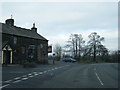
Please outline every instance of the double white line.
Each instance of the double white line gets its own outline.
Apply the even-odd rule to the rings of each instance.
[[[22,80],[26,80],[30,77],[32,77],[36,76],[40,74],[46,73],[50,71],[52,71],[56,69],[65,67],[66,66],[62,66],[60,67],[56,67],[51,69],[51,70],[40,72],[36,72],[30,73],[27,75],[22,75],[24,76],[14,78],[14,80],[17,80],[12,82],[13,81],[11,80],[5,81],[6,83],[13,82],[11,83],[17,83],[22,81]],[[11,84],[8,84],[1,86],[0,89],[6,87],[10,85]],[[65,65],[68,66],[70,65]],[[34,74],[33,76],[31,75]],[[18,80],[19,78],[20,80]]]
[[[1,89],[5,87],[10,85],[11,84],[7,84],[0,87],[0,89]]]

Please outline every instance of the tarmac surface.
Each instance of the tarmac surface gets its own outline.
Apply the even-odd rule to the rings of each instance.
[[[37,65],[37,67],[35,68],[24,68],[20,65],[12,65],[5,67],[2,68],[2,85],[0,88],[118,88],[119,85],[118,80],[119,82],[118,73],[118,64],[116,63],[105,63],[87,64],[68,63],[67,63],[59,61],[53,65],[51,61],[48,65]]]

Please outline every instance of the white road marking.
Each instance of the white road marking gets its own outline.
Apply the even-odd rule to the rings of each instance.
[[[18,77],[13,79],[17,80],[15,79],[20,79],[22,77]]]
[[[13,81],[11,80],[6,80],[8,81],[3,81],[7,83]]]
[[[28,76],[31,77],[35,77],[33,76]]]
[[[37,73],[39,72],[33,72],[34,74],[34,76],[28,76],[29,77],[33,77],[40,74],[46,73],[47,71],[45,71],[41,72]],[[25,75],[21,76],[24,77],[20,80],[19,80],[18,80],[11,83],[16,83],[21,81],[21,80],[25,80],[29,78],[25,78],[27,77],[27,75]],[[64,66],[56,67],[50,70],[47,70],[50,71],[57,69],[62,68],[66,66],[70,66],[71,65],[66,65]],[[102,81],[100,79],[97,74],[96,72],[96,75],[98,79],[101,83],[103,85]],[[11,84],[7,84],[5,85],[0,87],[1,88],[5,87]],[[9,80],[7,81],[3,81],[7,83],[12,81],[13,80]],[[20,79],[22,77],[16,77],[18,78],[13,78],[16,80],[16,79]],[[27,74],[30,75],[32,75],[32,73]],[[50,74],[53,75],[53,73]],[[96,70],[95,68],[94,70]]]
[[[28,75],[24,75],[21,77],[26,77]]]
[[[31,73],[27,75],[33,75]]]
[[[44,71],[45,74],[47,71]]]
[[[25,80],[29,78],[27,78],[22,78],[22,80]]]
[[[54,69],[58,69],[56,66]]]
[[[7,84],[0,87],[1,88],[3,88],[10,85],[11,84]]]
[[[96,75],[98,80],[100,81],[101,85],[103,85],[103,83],[96,72],[95,73]]]
[[[43,74],[43,72],[39,72],[39,74]]]
[[[34,74],[36,76],[40,74]]]
[[[16,80],[18,81],[14,81],[13,83],[17,83],[21,81],[22,80]]]

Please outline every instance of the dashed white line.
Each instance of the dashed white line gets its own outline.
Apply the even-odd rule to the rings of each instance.
[[[95,73],[96,75],[101,84],[102,86],[103,84],[103,83],[96,72]]]
[[[45,74],[47,71],[44,71]]]
[[[32,73],[30,73],[28,74],[29,76],[28,77],[33,77],[37,75],[42,74],[52,70],[51,71],[57,69],[65,67],[65,66],[56,67],[52,69],[47,71],[43,71],[43,72],[33,72],[34,73],[34,76],[31,76],[32,75]],[[22,77],[17,77],[13,79],[18,81],[15,81],[11,83],[16,83],[22,81],[23,80],[29,79],[27,78],[27,75],[24,75]],[[103,84],[96,72],[96,75],[102,86]],[[2,88],[5,87],[11,84],[6,84],[7,85],[1,86],[0,88]],[[11,82],[12,80],[8,80],[3,82],[4,82],[8,83]],[[21,80],[17,80],[17,79],[20,79],[21,78]],[[70,65],[66,65],[66,66],[70,66]],[[52,73],[51,75],[53,75]],[[93,69],[96,70],[96,69]],[[22,77],[23,77],[23,78]]]
[[[38,72],[33,72],[35,74]]]
[[[43,72],[39,72],[39,74],[43,74]]]
[[[27,78],[22,78],[22,80],[25,80],[29,78]]]
[[[40,74],[34,74],[36,76]]]
[[[21,81],[22,80],[18,80],[13,82],[11,83],[17,83]]]
[[[7,84],[0,87],[1,88],[3,88],[10,85],[11,84]]]
[[[24,75],[21,77],[26,77],[28,75]]]
[[[35,77],[33,76],[28,76],[31,77]]]
[[[55,69],[58,69],[56,66]]]
[[[20,79],[22,77],[18,77],[13,79],[17,80],[15,79]]]
[[[27,75],[33,75],[31,73]]]

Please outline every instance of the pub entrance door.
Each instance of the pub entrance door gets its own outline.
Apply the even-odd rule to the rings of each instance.
[[[5,50],[4,53],[4,64],[10,64],[10,57],[11,51]]]

